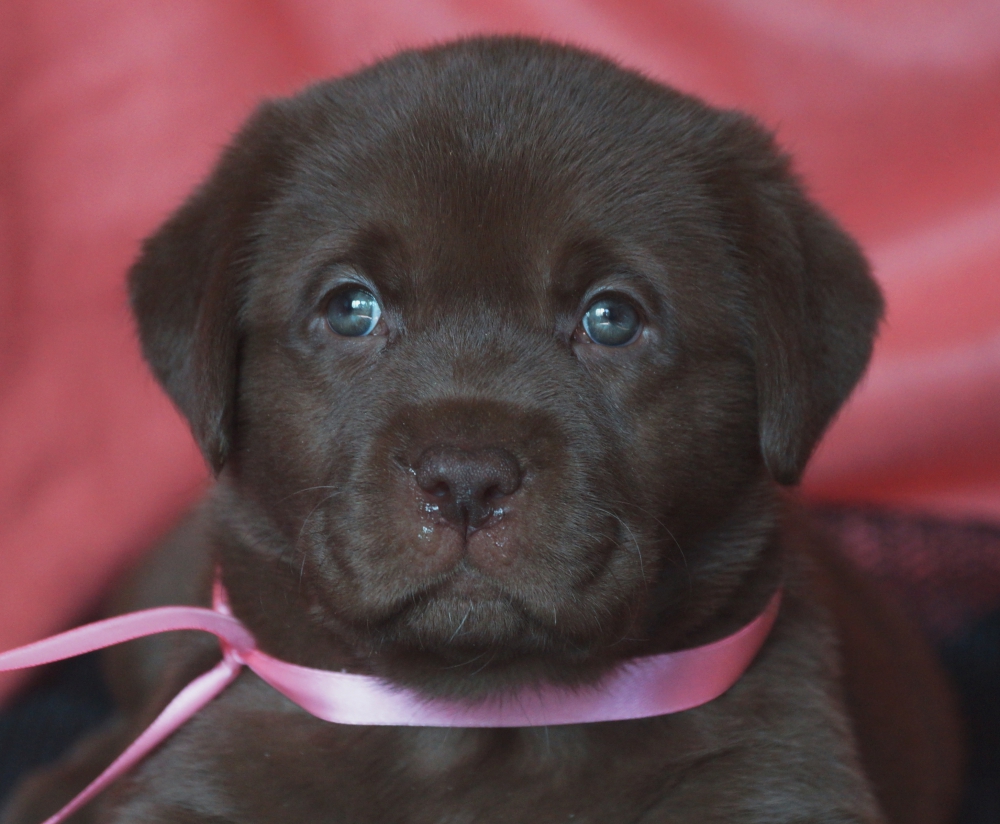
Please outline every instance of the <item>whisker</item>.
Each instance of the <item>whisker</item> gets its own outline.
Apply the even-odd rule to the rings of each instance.
[[[471,665],[487,654],[485,651],[465,661],[452,665],[442,667],[443,670],[455,669]]]
[[[325,503],[342,494],[342,491],[338,491],[326,496],[316,503],[303,521],[295,540],[292,545],[293,551],[297,553],[301,552],[301,561],[299,569],[299,578],[298,585],[300,590],[304,573],[304,569],[307,557],[306,551],[301,549],[300,545],[307,525],[309,521],[320,507]]]
[[[666,534],[671,540],[678,551],[682,562],[686,577],[689,591],[693,588],[693,580],[686,554],[682,546],[674,534],[658,516],[646,508],[630,501],[627,506],[645,515],[655,522]],[[599,511],[603,512],[611,517],[619,518],[616,514],[607,510],[599,509]]]
[[[469,616],[473,610],[474,604],[470,603],[461,621],[446,643],[449,643],[457,637]]]
[[[482,671],[491,664],[492,664],[498,654],[495,650],[490,657],[485,663],[470,674],[471,675],[475,675]]]
[[[276,503],[280,504],[283,503],[291,498],[304,493],[321,489],[337,489],[337,487],[330,485],[319,485],[321,486],[316,486],[305,488],[289,494],[281,499]]]
[[[624,519],[611,510],[597,506],[591,506],[595,511],[613,519],[623,528],[634,547],[640,566],[640,573],[644,582],[648,582],[645,572],[641,547],[633,532]],[[622,548],[620,544],[614,542],[617,547]]]

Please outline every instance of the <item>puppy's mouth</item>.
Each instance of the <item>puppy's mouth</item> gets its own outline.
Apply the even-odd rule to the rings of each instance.
[[[541,652],[551,646],[550,634],[522,599],[468,564],[462,563],[443,578],[407,597],[396,610],[375,628],[379,645],[428,653],[440,658],[459,661],[484,653],[507,657],[530,652]]]

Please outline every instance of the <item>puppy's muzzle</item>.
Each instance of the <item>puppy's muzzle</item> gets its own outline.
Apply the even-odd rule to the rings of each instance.
[[[521,467],[516,457],[502,448],[481,448],[469,450],[453,446],[431,446],[421,454],[414,467],[417,485],[426,493],[431,505],[436,507],[443,518],[466,534],[483,527],[503,506],[505,501],[520,488],[523,475]]]

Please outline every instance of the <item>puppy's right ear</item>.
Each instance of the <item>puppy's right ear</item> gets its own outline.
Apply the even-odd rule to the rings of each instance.
[[[211,176],[145,244],[129,275],[131,304],[137,320],[143,353],[165,390],[187,419],[204,456],[216,475],[224,465],[232,442],[240,343],[239,312],[243,279],[253,254],[256,219],[273,197],[289,153],[282,139],[287,132],[287,118],[278,104],[264,104],[224,153]]]

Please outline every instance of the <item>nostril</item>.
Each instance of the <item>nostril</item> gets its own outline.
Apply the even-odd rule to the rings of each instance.
[[[426,490],[435,497],[442,498],[446,497],[450,495],[450,490],[447,484],[443,482],[435,484]]]

